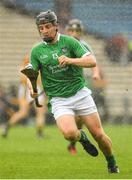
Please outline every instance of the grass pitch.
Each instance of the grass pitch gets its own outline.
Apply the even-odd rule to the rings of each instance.
[[[68,142],[64,140],[61,134],[58,129],[54,126],[47,126],[45,129],[45,139],[38,139],[36,136],[34,127],[17,127],[10,130],[9,135],[7,139],[0,138],[0,178],[7,179],[32,179],[94,179],[132,179],[132,126],[123,126],[104,126],[104,128],[107,133],[112,139],[115,152],[120,170],[120,174],[108,174],[105,159],[100,151],[98,157],[92,157],[84,151],[79,143],[77,145],[78,152],[75,156],[70,155],[67,150],[67,146]],[[95,145],[97,143],[92,139]]]

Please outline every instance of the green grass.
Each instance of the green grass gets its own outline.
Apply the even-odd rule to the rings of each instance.
[[[35,135],[35,129],[32,127],[19,127],[11,129],[9,136],[6,140],[0,137],[0,178],[6,179],[7,178],[18,179],[22,178],[29,179],[75,179],[131,179],[132,177],[132,126],[105,126],[104,128],[107,133],[112,139],[115,152],[120,170],[120,174],[108,174],[106,167],[106,163],[104,158],[101,152],[100,152],[98,157],[94,158],[85,153],[82,148],[79,142],[77,146],[78,152],[76,156],[72,156],[68,153],[66,148],[68,143],[63,138],[61,134],[55,126],[50,126],[45,129],[45,139],[38,139]]]

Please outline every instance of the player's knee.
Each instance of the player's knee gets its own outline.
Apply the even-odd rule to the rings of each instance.
[[[63,132],[64,138],[70,141],[72,141],[76,140],[77,136],[77,132],[78,131],[74,130],[68,129],[70,130],[65,130],[67,131]]]
[[[93,135],[96,141],[100,141],[105,138],[105,133],[101,131],[96,131]]]

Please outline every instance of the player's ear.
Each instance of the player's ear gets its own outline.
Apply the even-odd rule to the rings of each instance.
[[[56,31],[58,32],[59,27],[57,23],[56,26]]]

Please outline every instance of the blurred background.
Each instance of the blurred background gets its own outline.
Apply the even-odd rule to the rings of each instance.
[[[102,119],[103,123],[107,122],[119,124],[132,124],[132,1],[130,0],[62,0],[1,0],[0,3],[0,95],[1,99],[0,108],[1,114],[0,121],[2,121],[3,115],[2,113],[5,109],[4,119],[9,105],[16,110],[18,109],[17,99],[20,71],[19,73],[20,66],[25,56],[30,53],[32,46],[41,40],[35,24],[35,18],[38,13],[50,9],[57,13],[59,20],[61,33],[65,33],[65,27],[70,19],[77,18],[82,21],[84,28],[84,35],[83,39],[90,44],[96,56],[99,65],[101,69],[102,75],[104,81],[96,84],[92,83],[91,70],[85,70],[85,78],[89,80],[91,88],[93,91],[93,95]],[[50,124],[53,119],[46,121]]]

